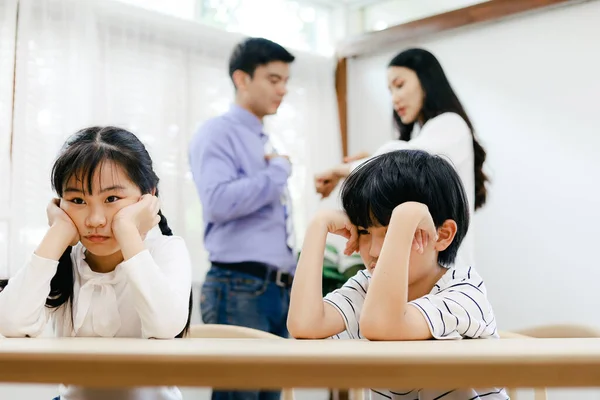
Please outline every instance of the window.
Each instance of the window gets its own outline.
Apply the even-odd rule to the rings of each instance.
[[[0,189],[0,278],[6,277],[8,273],[8,259],[9,237],[8,232],[9,228],[8,221],[10,213],[9,209],[10,199],[10,147],[12,123],[12,109],[13,93],[15,34],[17,9],[16,0],[0,1]]]
[[[308,2],[287,0],[127,0],[120,1],[180,18],[198,21],[202,23],[228,31],[237,32],[250,36],[259,36],[274,40],[283,45],[292,49],[316,52],[322,54],[333,54],[333,45],[329,25],[330,21],[331,9],[326,7],[312,4]]]
[[[144,142],[153,158],[155,169],[160,179],[161,206],[175,234],[184,237],[194,263],[194,280],[202,280],[209,265],[203,244],[203,222],[202,209],[188,166],[188,144],[198,125],[228,109],[235,93],[225,65],[230,52],[241,36],[192,23],[182,24],[175,20],[114,2],[110,8],[101,3],[76,0],[32,0],[20,2],[19,17],[22,24],[17,43],[18,76],[14,109],[15,127],[11,173],[12,189],[7,216],[8,225],[0,220],[0,273],[6,251],[15,268],[7,272],[13,274],[40,241],[47,228],[45,207],[52,195],[48,174],[55,157],[66,137],[82,127],[93,125],[117,125],[133,131]],[[293,65],[293,78],[288,86],[289,92],[277,115],[269,119],[266,129],[279,151],[290,155],[295,164],[289,184],[294,206],[296,236],[301,242],[308,218],[320,202],[312,191],[312,174],[325,167],[318,162],[340,157],[333,75],[334,61],[329,57],[301,52]],[[0,66],[8,65],[11,70],[0,75],[10,79],[0,80],[0,103],[7,97],[7,107],[0,107],[10,118],[0,118],[0,140],[10,119],[12,104],[12,65],[14,61],[15,37],[13,32],[7,41],[0,40]],[[0,0],[0,18],[3,9]]]

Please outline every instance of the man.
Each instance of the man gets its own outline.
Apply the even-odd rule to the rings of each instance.
[[[290,291],[296,261],[293,251],[293,233],[287,182],[292,169],[288,157],[275,154],[263,129],[263,117],[276,113],[287,91],[290,65],[295,57],[277,43],[261,38],[250,38],[238,44],[230,58],[229,73],[235,87],[235,102],[227,113],[206,122],[195,135],[190,146],[190,163],[194,179],[203,207],[205,246],[210,256],[211,265],[202,288],[201,311],[204,323],[246,326],[275,334],[284,337],[288,336],[286,325]],[[267,392],[213,392],[212,400],[236,400],[241,399],[264,400],[279,399],[279,393]]]

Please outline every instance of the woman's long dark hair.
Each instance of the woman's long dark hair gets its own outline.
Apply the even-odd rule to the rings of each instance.
[[[157,190],[159,179],[153,169],[152,159],[141,141],[132,132],[116,127],[91,127],[79,131],[67,140],[52,168],[51,177],[52,187],[60,198],[63,194],[63,189],[67,181],[74,176],[81,182],[87,182],[87,192],[91,193],[94,173],[106,161],[111,161],[121,166],[127,174],[130,180],[138,185],[142,194],[147,194],[156,189],[155,195],[159,196]],[[50,292],[46,301],[46,308],[57,308],[65,304],[72,305],[74,282],[73,267],[71,257],[71,249],[70,245],[60,258],[56,273],[51,281]],[[163,235],[172,236],[172,232],[163,213],[159,211],[160,221],[158,225]],[[184,330],[175,337],[183,338],[189,329],[193,299],[190,291],[188,317]],[[8,284],[8,280],[0,281],[0,288],[4,288]]]
[[[414,48],[402,52],[394,57],[389,63],[388,67],[404,67],[413,70],[417,75],[424,93],[423,107],[421,113],[423,123],[443,113],[452,112],[461,116],[468,126],[473,137],[475,184],[475,209],[479,209],[485,204],[487,196],[486,184],[489,180],[482,168],[486,158],[486,152],[476,139],[473,126],[458,98],[451,86],[445,74],[441,65],[434,55],[424,49]],[[411,139],[414,123],[404,124],[394,110],[393,117],[398,130],[400,140],[407,141]]]

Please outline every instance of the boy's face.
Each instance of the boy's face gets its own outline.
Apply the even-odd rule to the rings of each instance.
[[[359,252],[364,264],[372,276],[375,272],[388,227],[384,226],[374,226],[369,228],[358,227],[359,239]],[[433,241],[429,240],[422,253],[418,252],[411,244],[410,251],[408,278],[408,285],[420,280],[430,273],[430,267],[437,264],[437,252]]]

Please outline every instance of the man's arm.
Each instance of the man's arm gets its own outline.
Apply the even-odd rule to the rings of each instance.
[[[225,132],[214,131],[204,137],[205,142],[191,147],[190,160],[194,181],[204,208],[208,212],[208,217],[211,222],[225,222],[246,216],[279,199],[285,188],[291,169],[291,165],[285,157],[277,157],[270,160],[266,168],[251,176],[239,177],[232,146]]]

